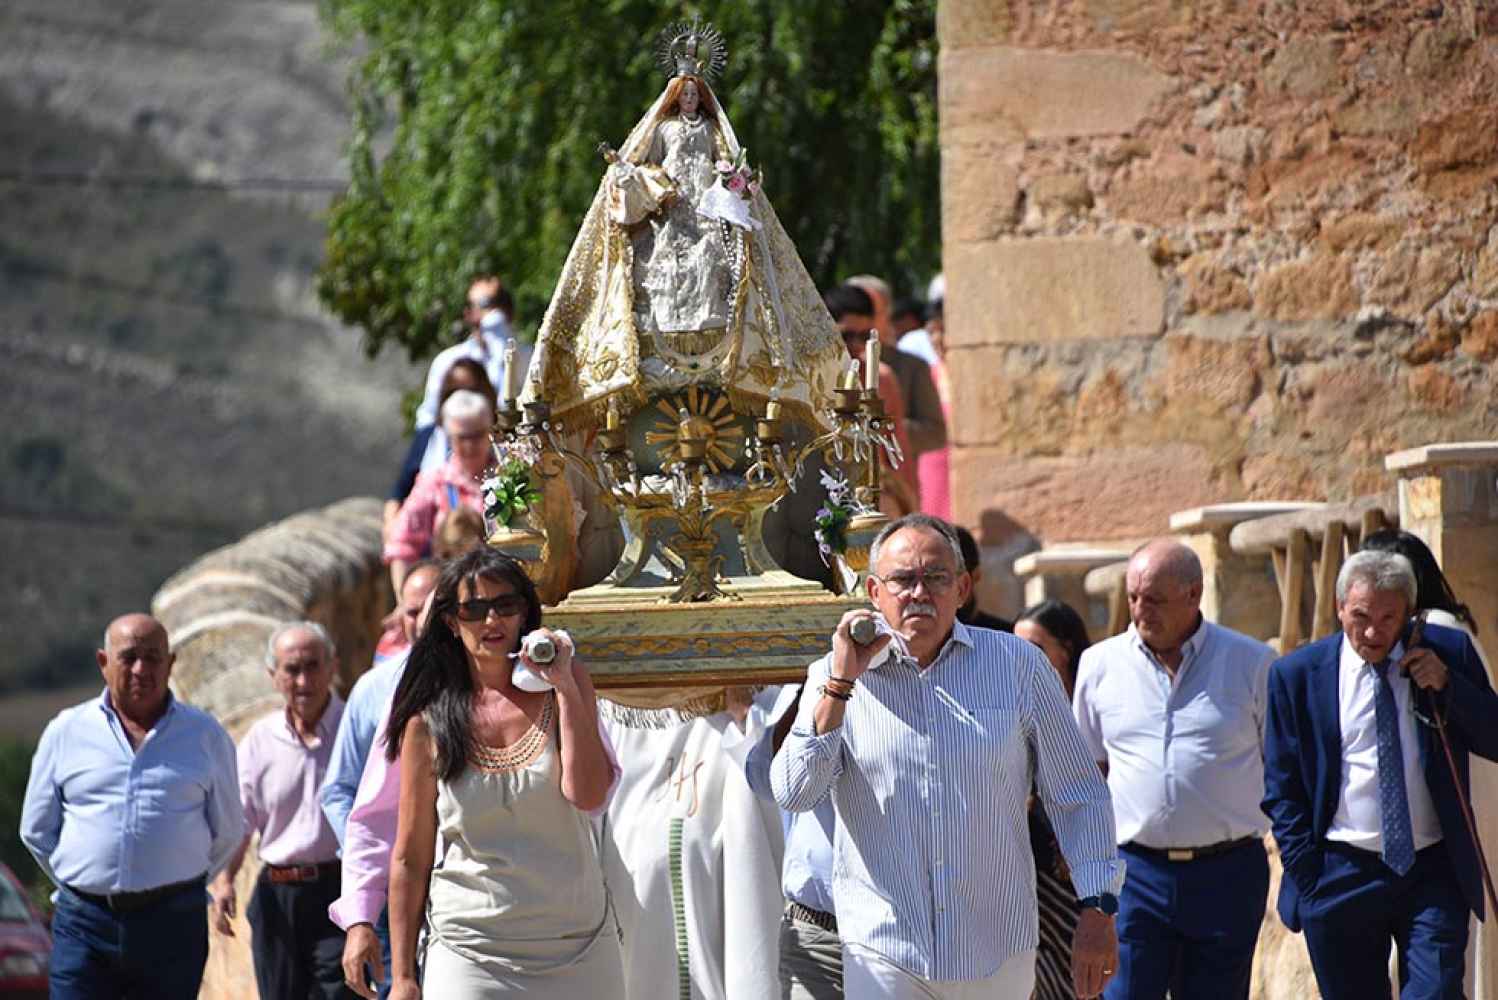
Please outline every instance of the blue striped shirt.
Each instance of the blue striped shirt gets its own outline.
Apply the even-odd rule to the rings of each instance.
[[[1036,648],[1012,635],[960,624],[927,670],[891,648],[861,679],[840,727],[816,736],[812,717],[819,698],[804,698],[795,724],[771,766],[775,799],[785,810],[808,811],[831,792],[837,818],[834,840],[833,894],[842,940],[863,946],[928,980],[959,981],[991,977],[1009,957],[1038,945],[1034,862],[1028,842],[1027,798],[1036,787],[1061,844],[1079,898],[1121,890],[1125,870],[1115,845],[1112,810],[1106,786],[1078,732],[1056,674]],[[830,655],[809,667],[808,689],[815,692],[829,671]]]

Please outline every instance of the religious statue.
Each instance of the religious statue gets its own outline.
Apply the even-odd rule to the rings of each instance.
[[[611,397],[628,413],[660,395],[699,385],[723,391],[739,410],[759,409],[773,398],[810,426],[819,426],[831,401],[842,351],[836,328],[766,196],[710,84],[725,62],[724,43],[713,28],[695,23],[675,26],[663,34],[657,52],[671,79],[617,151],[600,146],[608,165],[567,260],[542,325],[525,399],[544,398],[559,419],[583,406],[590,417],[567,417],[569,427],[599,426]]]

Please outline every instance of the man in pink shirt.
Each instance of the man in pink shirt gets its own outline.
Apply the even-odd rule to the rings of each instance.
[[[252,930],[251,952],[260,996],[280,1000],[349,998],[340,965],[344,935],[326,919],[327,906],[341,891],[337,840],[323,813],[318,796],[330,758],[344,703],[330,689],[338,661],[333,642],[323,627],[309,621],[281,625],[270,637],[266,659],[273,683],[284,699],[284,708],[255,722],[238,747],[240,797],[249,830],[260,834],[259,854],[264,864],[246,914]],[[237,902],[234,881],[249,844],[249,834],[210,888],[214,929],[230,936]]]

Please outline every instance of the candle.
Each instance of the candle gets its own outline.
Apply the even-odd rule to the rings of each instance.
[[[877,333],[870,331],[866,345],[864,371],[864,388],[868,391],[877,391],[879,384],[879,342]]]
[[[765,418],[772,421],[778,419],[780,415],[780,403],[777,399],[771,398],[767,404],[765,414]]]
[[[850,360],[842,382],[842,388],[847,389],[857,389],[859,377],[859,362],[856,360]]]
[[[504,398],[507,402],[515,399],[519,391],[520,374],[517,369],[516,360],[517,345],[513,339],[506,343],[504,350],[505,375],[504,382]]]
[[[611,398],[608,407],[606,415],[606,429],[610,431],[614,431],[618,429],[620,420],[616,398]]]

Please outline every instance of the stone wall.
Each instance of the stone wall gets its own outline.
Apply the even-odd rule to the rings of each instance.
[[[939,11],[946,317],[954,383],[954,514],[994,547],[1020,535],[1093,542],[1162,533],[1170,511],[1231,499],[1342,499],[1386,489],[1383,455],[1418,443],[1493,438],[1498,419],[1498,201],[1498,8],[1472,0],[1404,2],[1246,3],[1160,0],[942,0]]]
[[[381,501],[357,497],[278,521],[203,557],[170,578],[155,595],[152,611],[166,626],[177,658],[173,671],[173,687],[180,697],[216,715],[237,742],[256,719],[280,706],[267,675],[264,659],[268,637],[280,623],[306,619],[327,626],[339,649],[341,691],[369,666],[382,617],[393,607],[393,597],[381,558]],[[238,880],[239,914],[233,939],[211,934],[210,956],[201,997],[207,1000],[252,1000],[257,995],[249,954],[249,927],[243,918],[260,866],[253,847]]]

